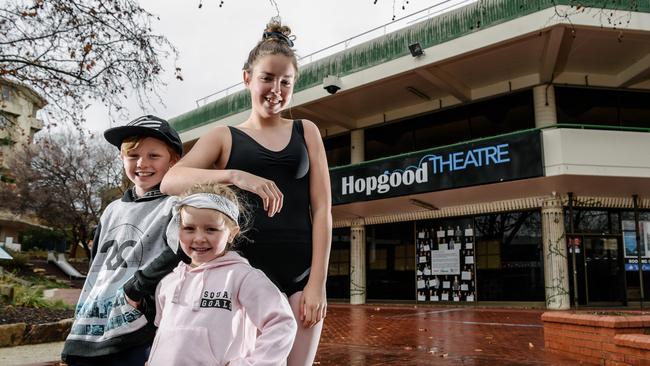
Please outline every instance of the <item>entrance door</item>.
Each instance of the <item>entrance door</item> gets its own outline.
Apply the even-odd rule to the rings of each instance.
[[[619,237],[591,236],[578,237],[581,243],[576,252],[576,264],[578,276],[578,300],[580,305],[597,306],[613,306],[625,304],[625,275],[623,258],[622,243]],[[572,253],[569,249],[569,264],[571,269]],[[569,280],[573,288],[573,276]]]

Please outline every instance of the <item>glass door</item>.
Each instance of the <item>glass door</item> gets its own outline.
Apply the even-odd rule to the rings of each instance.
[[[574,291],[574,283],[577,283],[578,305],[597,306],[618,306],[626,304],[625,285],[625,277],[622,242],[619,237],[611,236],[600,236],[578,235],[569,237],[568,256],[570,278],[571,302],[575,302]],[[575,254],[576,278],[573,277],[573,258]]]
[[[584,252],[584,267],[586,286],[586,301],[588,305],[621,305],[625,303],[625,275],[621,240],[617,237],[583,236]]]

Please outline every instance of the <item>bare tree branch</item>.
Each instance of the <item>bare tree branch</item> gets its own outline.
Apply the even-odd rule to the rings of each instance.
[[[171,43],[163,36],[152,33],[151,25],[157,18],[139,6],[136,0],[7,0],[0,5],[0,77],[28,85],[47,99],[50,105],[46,110],[57,119],[70,121],[79,126],[83,121],[83,110],[90,100],[100,101],[112,111],[119,111],[125,103],[128,93],[134,92],[141,106],[145,107],[153,101],[160,102],[160,98],[156,91],[165,84],[160,78],[167,58],[171,56],[176,62],[178,53]],[[181,79],[177,69],[177,79]]]

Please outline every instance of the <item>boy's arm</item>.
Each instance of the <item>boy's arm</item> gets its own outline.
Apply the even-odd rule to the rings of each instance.
[[[165,249],[149,264],[145,267],[135,272],[134,276],[125,283],[124,287],[124,291],[128,298],[138,303],[145,295],[153,295],[157,286],[161,279],[171,272],[178,264],[181,261],[188,263],[192,260],[179,248],[177,254],[167,245],[165,245]],[[166,236],[163,240],[166,242]]]

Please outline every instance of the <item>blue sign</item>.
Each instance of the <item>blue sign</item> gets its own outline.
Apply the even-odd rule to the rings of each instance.
[[[628,271],[638,271],[639,269],[638,264],[634,263],[626,263],[625,266],[625,270]],[[642,271],[650,271],[650,264],[646,263],[642,263]]]

